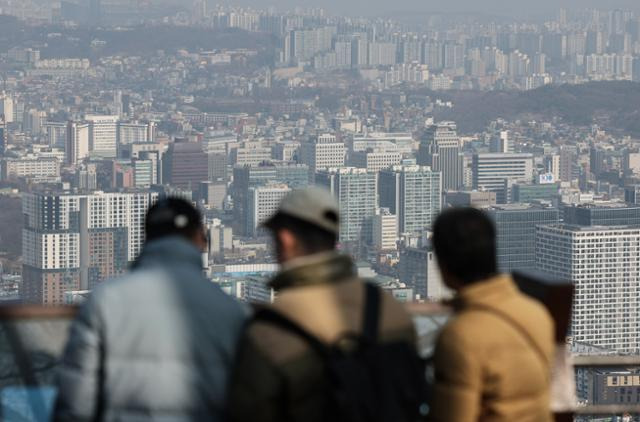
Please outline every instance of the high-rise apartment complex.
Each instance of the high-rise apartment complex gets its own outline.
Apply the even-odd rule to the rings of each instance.
[[[340,242],[369,242],[371,238],[371,223],[377,207],[377,182],[376,174],[363,169],[347,167],[343,168],[330,168],[316,172],[316,181],[317,185],[324,187],[331,191],[339,203],[341,216],[340,237]]]
[[[23,195],[23,211],[25,223],[23,231],[23,270],[22,299],[28,303],[55,305],[62,304],[65,291],[87,289],[107,278],[121,274],[140,252],[144,241],[144,218],[147,208],[157,199],[157,193],[138,192],[122,193],[93,192],[88,194],[50,193],[31,193]]]
[[[454,122],[442,122],[428,128],[421,140],[418,155],[418,164],[423,165],[430,166],[433,171],[442,172],[442,188],[445,190],[457,190],[463,185],[463,158],[461,154],[461,148],[456,126]]]
[[[442,208],[442,186],[441,173],[433,171],[428,166],[395,166],[379,172],[379,186],[380,206],[388,208],[391,213],[397,215],[399,233],[421,233],[430,228],[435,218]]]
[[[584,227],[565,225],[537,226],[536,239],[536,259],[537,269],[561,280],[572,281],[575,285],[572,328],[570,334],[573,341],[605,348],[621,353],[638,353],[640,338],[640,315],[638,311],[640,304],[640,229],[627,226],[602,226]]]

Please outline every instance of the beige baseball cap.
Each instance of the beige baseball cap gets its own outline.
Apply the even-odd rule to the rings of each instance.
[[[271,227],[278,215],[283,214],[296,218],[319,227],[335,234],[339,233],[339,206],[335,198],[328,190],[318,187],[311,187],[307,188],[294,190],[283,198],[275,215],[264,223],[264,227]]]

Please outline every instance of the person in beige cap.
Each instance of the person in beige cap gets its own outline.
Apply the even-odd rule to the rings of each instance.
[[[259,317],[261,310],[249,325],[240,346],[229,392],[229,416],[232,421],[272,422],[302,421],[309,422],[333,420],[327,413],[335,410],[327,395],[327,364],[314,341],[328,346],[342,344],[345,334],[361,335],[367,328],[368,312],[371,287],[358,278],[352,260],[335,249],[339,231],[339,208],[334,198],[328,191],[317,187],[294,191],[284,198],[277,213],[264,224],[272,233],[281,270],[270,283],[278,295],[273,304],[267,306],[269,311],[285,318],[299,328],[292,329]],[[376,342],[401,342],[415,353],[415,335],[412,320],[401,305],[388,294],[380,292],[376,302]]]

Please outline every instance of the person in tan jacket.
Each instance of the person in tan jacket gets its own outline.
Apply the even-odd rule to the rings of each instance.
[[[335,251],[339,225],[339,210],[336,201],[328,191],[316,187],[293,192],[283,200],[277,213],[266,224],[274,236],[277,256],[283,270],[270,282],[277,295],[273,305],[268,307],[292,321],[322,342],[328,345],[334,344],[346,334],[362,332],[365,284],[356,276],[352,259]],[[327,402],[325,395],[327,384],[322,359],[304,338],[279,326],[258,319],[250,324],[240,347],[229,395],[229,416],[232,421],[273,422],[303,421],[310,422],[326,420]],[[412,320],[399,302],[386,292],[380,295],[378,339],[383,342],[397,341],[409,343],[415,352],[415,334]]]
[[[445,284],[457,293],[452,302],[455,314],[440,333],[434,353],[435,381],[430,416],[430,421],[465,422],[479,421],[488,422],[549,422],[553,419],[550,410],[551,363],[554,350],[554,323],[544,306],[520,292],[510,275],[497,273],[495,229],[488,217],[478,209],[458,208],[443,212],[434,223],[433,244]]]

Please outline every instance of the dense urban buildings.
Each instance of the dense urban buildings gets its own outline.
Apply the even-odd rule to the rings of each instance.
[[[94,286],[122,273],[136,257],[142,244],[142,218],[147,207],[164,194],[191,200],[202,209],[210,246],[202,261],[206,276],[242,301],[271,301],[275,294],[265,283],[279,267],[262,223],[275,210],[280,199],[291,190],[315,184],[329,189],[339,201],[342,221],[339,249],[354,256],[358,271],[405,301],[438,301],[452,294],[443,286],[430,240],[434,218],[447,207],[474,207],[486,210],[497,226],[499,271],[543,272],[557,282],[572,282],[577,290],[572,329],[566,341],[571,350],[637,354],[640,313],[638,309],[638,228],[640,224],[640,105],[640,10],[567,8],[525,17],[433,13],[371,17],[342,15],[321,8],[286,10],[214,5],[211,1],[73,1],[53,2],[0,0],[0,299],[51,306],[83,299]],[[583,401],[604,403],[625,395],[608,384],[614,375],[598,370],[584,378]],[[637,376],[634,367],[617,377]]]

